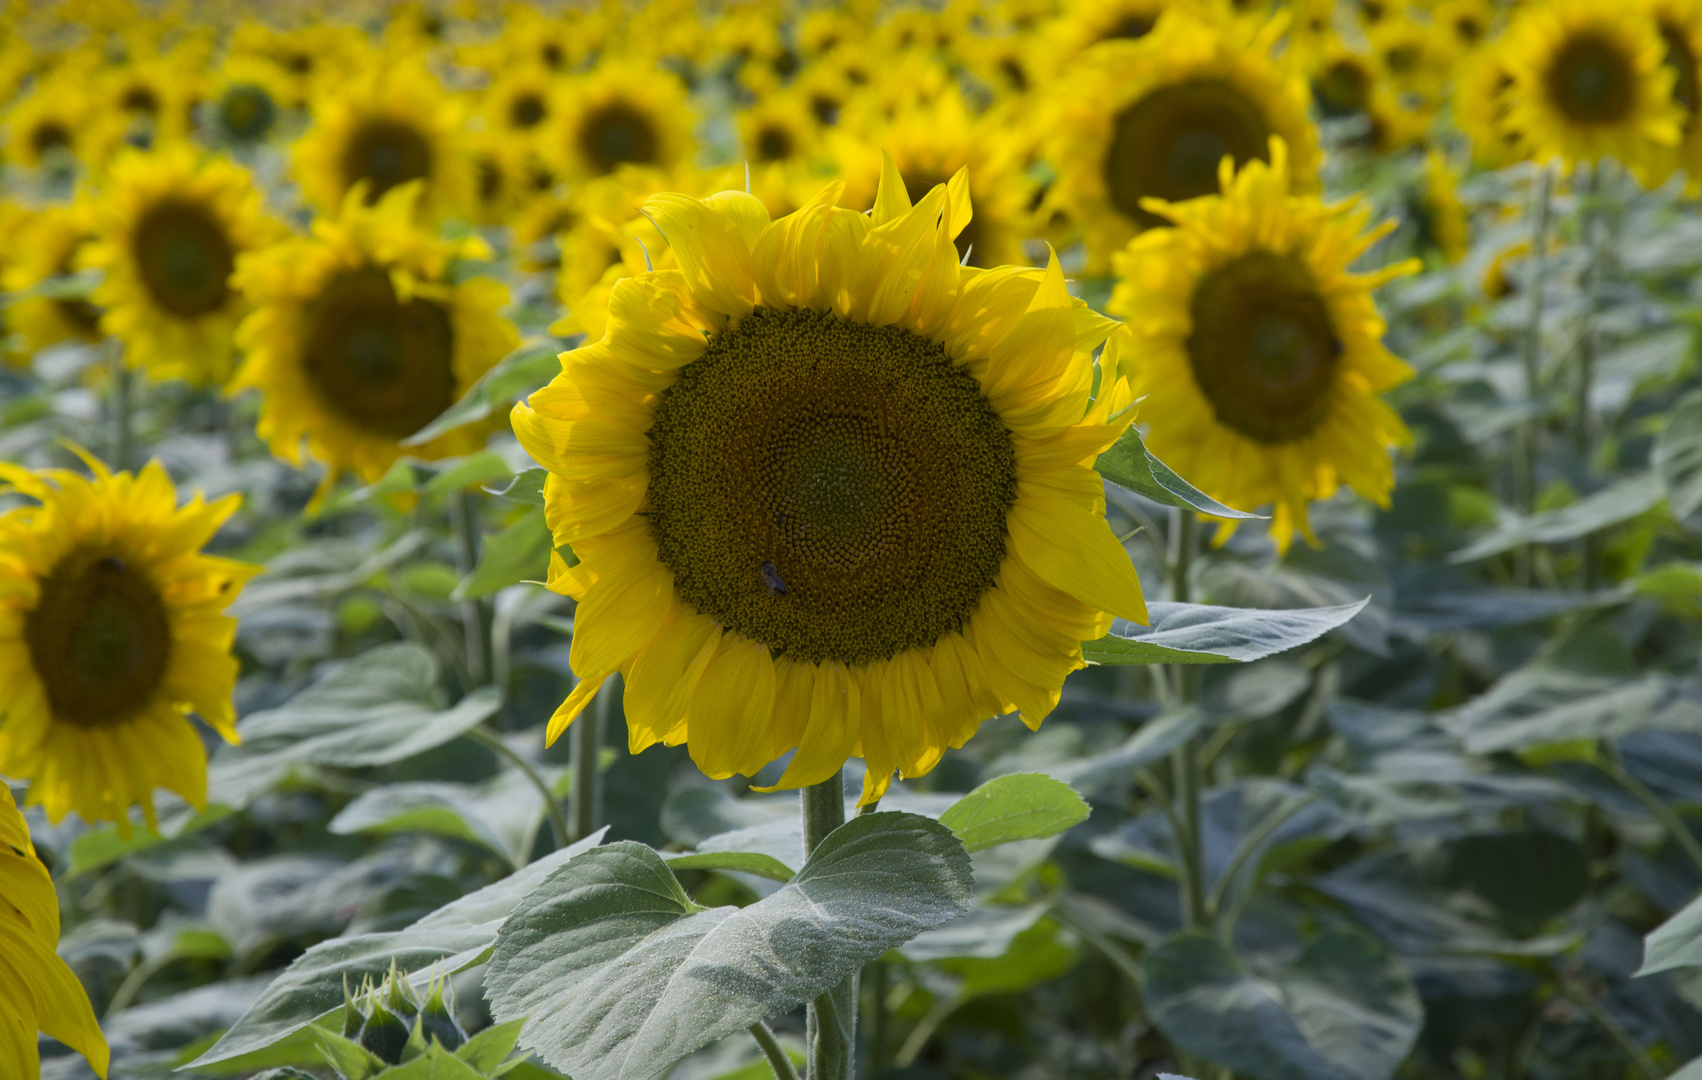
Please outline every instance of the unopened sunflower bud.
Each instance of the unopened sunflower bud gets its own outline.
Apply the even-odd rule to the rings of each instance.
[[[434,978],[427,992],[426,1000],[420,1011],[417,1024],[427,1041],[435,1038],[446,1050],[454,1051],[466,1042],[467,1035],[454,1018],[454,993],[446,977]]]

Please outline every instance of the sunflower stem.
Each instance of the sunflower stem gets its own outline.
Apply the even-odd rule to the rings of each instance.
[[[1527,408],[1535,403],[1539,395],[1543,296],[1546,262],[1545,251],[1551,216],[1553,169],[1545,165],[1541,169],[1531,211],[1532,222],[1530,268],[1528,279],[1528,313],[1521,351]],[[1528,514],[1534,508],[1539,429],[1537,416],[1526,416],[1516,428],[1514,479],[1514,501],[1520,511]],[[1515,549],[1515,581],[1520,587],[1531,585],[1532,553],[1531,545],[1522,545]]]
[[[568,844],[568,829],[559,804],[549,785],[530,763],[512,748],[497,734],[478,724],[467,732],[468,737],[492,750],[517,768],[539,793],[543,801],[546,817],[550,825],[555,849],[559,850]]]
[[[452,497],[452,524],[456,545],[457,570],[463,581],[475,569],[478,559],[478,542],[474,496],[469,490],[461,490]],[[484,685],[488,680],[488,654],[483,606],[476,598],[461,601],[461,610],[468,677],[471,686]]]
[[[853,1080],[856,1019],[856,978],[854,974],[811,1002],[807,1009],[808,1080]],[[821,783],[802,789],[800,795],[804,850],[807,859],[831,832],[845,823],[843,774],[839,773]]]
[[[570,836],[575,841],[585,838],[601,826],[602,811],[600,758],[617,683],[610,677],[599,689],[589,717],[582,718],[570,727],[570,764],[573,780],[570,796]]]
[[[116,339],[111,339],[106,343],[112,384],[109,402],[111,431],[110,468],[117,472],[128,469],[132,453],[131,414],[132,408],[133,374],[123,360],[123,344]]]
[[[1176,838],[1180,906],[1185,930],[1203,929],[1208,921],[1200,844],[1200,741],[1196,735],[1171,754],[1172,789],[1175,809],[1172,818]],[[1197,540],[1196,516],[1182,509],[1172,509],[1169,567],[1171,600],[1184,603],[1191,600],[1190,573]],[[1200,687],[1199,672],[1189,664],[1173,667],[1173,684],[1178,706],[1186,708],[1198,699]]]
[[[1584,467],[1588,469],[1591,449],[1592,412],[1590,403],[1597,346],[1594,317],[1599,302],[1600,286],[1606,266],[1602,240],[1601,183],[1606,162],[1598,162],[1589,167],[1585,198],[1580,210],[1580,238],[1587,251],[1583,285],[1583,305],[1577,341],[1578,385],[1573,430],[1574,447]],[[1590,533],[1581,541],[1582,585],[1586,591],[1594,591],[1599,580],[1602,550],[1600,536]]]
[[[766,1023],[760,1021],[750,1026],[749,1030],[760,1046],[778,1080],[799,1080],[797,1073],[790,1059]]]

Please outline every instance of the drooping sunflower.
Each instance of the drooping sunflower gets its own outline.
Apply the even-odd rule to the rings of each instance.
[[[1290,181],[1299,192],[1316,191],[1321,150],[1309,115],[1306,83],[1271,60],[1268,54],[1283,24],[1274,20],[1252,31],[1240,22],[1207,22],[1172,9],[1162,15],[1155,31],[1138,41],[1104,43],[1082,61],[1079,71],[1053,88],[1054,113],[1047,127],[1050,160],[1058,174],[1041,210],[1061,212],[1084,228],[1090,273],[1104,273],[1112,255],[1138,231],[1164,222],[1142,203],[1150,197],[1176,201],[1217,192],[1219,162],[1227,155],[1238,165],[1265,157],[1273,134],[1290,146]]]
[[[1512,81],[1506,122],[1524,138],[1538,160],[1560,159],[1568,166],[1612,156],[1640,177],[1658,165],[1663,150],[1678,144],[1683,115],[1671,92],[1675,73],[1663,63],[1666,51],[1656,25],[1643,10],[1596,4],[1590,0],[1558,0],[1554,3],[1522,8],[1507,32],[1504,59]]]
[[[76,272],[79,252],[95,236],[94,207],[85,196],[66,204],[47,206],[17,228],[18,242],[0,273],[0,283],[6,292],[26,294],[6,308],[7,326],[20,337],[21,353],[28,355],[64,341],[93,344],[103,340],[100,309],[85,296],[53,289],[54,280]]]
[[[98,1075],[105,1078],[111,1055],[83,988],[68,965],[56,953],[60,928],[58,898],[50,876],[35,854],[26,823],[6,783],[0,782],[0,999],[7,1003],[0,1015],[0,1067],[6,1076],[27,1080],[39,1080],[38,1029],[82,1054]]]
[[[335,213],[353,186],[362,184],[371,203],[398,186],[416,180],[423,184],[418,210],[432,220],[468,208],[475,200],[476,179],[472,162],[460,149],[461,109],[421,63],[404,62],[377,66],[367,77],[322,95],[314,104],[315,126],[295,144],[293,170],[307,197],[323,213]]]
[[[1297,529],[1310,538],[1306,506],[1335,492],[1341,482],[1384,505],[1394,480],[1388,450],[1409,440],[1403,422],[1377,395],[1410,378],[1410,369],[1382,345],[1384,325],[1371,296],[1376,286],[1418,267],[1414,260],[1368,274],[1349,274],[1348,267],[1395,223],[1364,231],[1370,208],[1352,203],[1330,205],[1292,190],[1285,147],[1273,139],[1269,164],[1255,160],[1237,171],[1223,166],[1222,194],[1178,203],[1148,202],[1174,226],[1142,233],[1115,259],[1118,279],[1107,309],[1126,318],[1133,335],[1134,383],[1152,426],[1148,444],[1157,455],[1219,501],[1242,510],[1274,503],[1271,533],[1279,550],[1286,550]]]
[[[988,717],[1015,709],[1035,727],[1056,703],[1065,673],[1082,665],[1080,642],[1104,633],[1113,615],[1145,620],[1144,602],[1128,556],[1103,520],[1103,489],[1091,463],[1129,424],[1131,400],[1114,345],[1093,361],[1115,326],[1070,297],[1056,259],[1046,269],[961,267],[951,238],[968,200],[961,174],[911,206],[902,176],[888,164],[872,215],[837,207],[837,184],[792,215],[772,222],[759,200],[743,192],[655,196],[645,208],[670,240],[680,269],[650,272],[615,285],[606,337],[563,356],[563,373],[512,414],[521,444],[549,470],[545,511],[559,543],[572,545],[578,564],[552,559],[550,586],[579,598],[571,662],[582,681],[550,721],[556,738],[613,672],[622,672],[631,748],[683,743],[708,776],[750,775],[795,746],[780,788],[820,783],[855,755],[868,761],[862,803],[880,798],[894,774],[923,774]]]
[[[539,135],[539,149],[561,179],[574,183],[605,176],[627,165],[669,170],[692,155],[691,122],[684,88],[674,76],[638,63],[615,60],[566,81],[548,127]]]
[[[246,172],[224,158],[205,158],[185,145],[122,155],[109,170],[97,208],[97,239],[83,250],[81,264],[101,270],[105,276],[90,298],[105,309],[100,327],[125,342],[127,364],[145,369],[158,380],[182,378],[193,385],[221,385],[230,377],[234,329],[248,309],[230,282],[237,258],[270,240],[278,230],[262,213],[260,196]]]
[[[364,206],[360,190],[350,192],[336,218],[316,221],[312,238],[288,239],[238,260],[235,283],[255,308],[236,331],[246,358],[229,387],[232,393],[251,387],[264,393],[257,430],[276,455],[300,467],[304,438],[309,453],[327,467],[318,498],[328,493],[344,470],[370,482],[378,479],[404,453],[431,459],[467,453],[481,447],[489,430],[473,424],[419,446],[405,448],[399,443],[442,413],[518,343],[517,334],[499,312],[508,300],[507,288],[485,277],[452,283],[444,278],[452,258],[490,255],[476,239],[452,244],[419,227],[414,220],[422,186],[417,180],[392,190],[374,206]]]
[[[68,470],[32,470],[0,462],[0,480],[39,502],[0,515],[0,773],[30,781],[29,798],[56,821],[73,809],[88,822],[112,820],[127,834],[129,808],[140,805],[151,827],[154,823],[153,790],[163,786],[199,808],[206,798],[206,751],[186,715],[194,712],[228,741],[237,740],[231,696],[239,665],[229,652],[237,623],[222,612],[258,567],[200,553],[202,548],[241,502],[236,493],[206,504],[198,495],[180,507],[168,475],[156,461],[136,473],[114,473],[87,457],[92,477]]]

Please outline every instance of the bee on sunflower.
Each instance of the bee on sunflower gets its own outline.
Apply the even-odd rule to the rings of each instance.
[[[1566,167],[1612,157],[1645,180],[1659,171],[1661,161],[1679,141],[1684,114],[1672,93],[1675,72],[1663,62],[1667,52],[1657,27],[1644,11],[1601,6],[1589,0],[1559,0],[1555,3],[1520,9],[1504,40],[1504,60],[1512,81],[1505,123],[1522,136],[1538,161],[1559,158]]]
[[[604,62],[594,70],[564,81],[561,96],[544,131],[539,136],[540,153],[561,180],[576,183],[611,174],[620,168],[634,166],[670,170],[690,159],[693,152],[690,115],[683,85],[673,76],[636,61],[615,59]]]
[[[58,897],[47,870],[36,856],[25,821],[8,786],[0,782],[0,1000],[5,1000],[7,1012],[1,1017],[0,1066],[6,1076],[27,1080],[39,1080],[40,1068],[36,1033],[39,1029],[81,1054],[98,1076],[106,1077],[111,1054],[82,986],[66,962],[56,954],[60,928]]]
[[[156,461],[134,474],[113,472],[84,454],[91,476],[60,468],[36,471],[0,462],[0,481],[37,502],[0,515],[0,773],[30,781],[28,798],[56,822],[72,810],[90,822],[111,820],[128,836],[128,810],[139,804],[151,828],[155,824],[152,792],[163,786],[199,808],[206,798],[206,750],[186,716],[192,711],[228,741],[237,740],[231,696],[239,665],[229,653],[237,622],[222,613],[257,567],[200,553],[202,548],[241,502],[236,494],[206,504],[197,496],[179,507],[172,482]]]
[[[335,213],[350,190],[360,184],[370,204],[404,183],[421,182],[418,210],[432,221],[470,207],[476,200],[475,166],[461,148],[462,111],[422,63],[405,62],[379,66],[352,86],[329,89],[314,103],[315,125],[294,146],[293,171],[307,198],[323,213]]]
[[[836,774],[850,755],[867,760],[862,804],[878,800],[896,773],[921,775],[992,716],[1017,709],[1032,728],[1056,705],[1064,675],[1083,664],[1080,643],[1104,634],[1115,616],[1145,621],[1145,605],[1131,561],[1103,518],[1103,486],[1091,464],[1130,424],[1132,399],[1120,366],[1116,326],[1071,297],[1055,257],[1046,269],[962,267],[952,237],[969,212],[967,179],[961,172],[912,205],[902,175],[888,162],[870,215],[839,207],[839,184],[777,221],[748,193],[655,196],[644,207],[670,241],[679,269],[653,271],[615,284],[606,336],[563,356],[563,373],[512,413],[519,441],[547,470],[546,513],[559,545],[571,544],[578,565],[553,556],[549,585],[579,599],[571,662],[582,680],[549,723],[552,740],[573,721],[610,674],[622,672],[631,749],[683,744],[708,776],[752,775],[791,748],[798,750],[776,786],[804,787]]]
[[[1368,274],[1350,274],[1347,268],[1396,223],[1365,230],[1370,208],[1354,203],[1330,205],[1292,190],[1286,146],[1273,138],[1269,158],[1236,168],[1226,160],[1221,167],[1222,194],[1177,203],[1149,200],[1147,206],[1172,225],[1137,236],[1115,260],[1118,279],[1107,310],[1125,318],[1133,335],[1134,384],[1152,426],[1148,444],[1152,451],[1217,500],[1236,508],[1275,504],[1270,532],[1279,550],[1285,552],[1297,530],[1311,539],[1306,508],[1312,500],[1330,497],[1341,483],[1384,505],[1394,482],[1388,450],[1410,440],[1401,418],[1377,396],[1411,377],[1410,369],[1381,344],[1385,326],[1371,295],[1375,287],[1419,268],[1415,259]],[[1226,539],[1234,523],[1224,523],[1218,539]]]
[[[1043,129],[1048,131],[1048,157],[1058,174],[1040,211],[1061,213],[1078,224],[1093,223],[1085,232],[1089,273],[1104,273],[1112,256],[1135,234],[1165,221],[1144,204],[1149,197],[1175,202],[1218,191],[1218,163],[1228,154],[1238,166],[1266,156],[1273,134],[1289,146],[1289,181],[1298,192],[1317,191],[1321,150],[1308,111],[1307,85],[1268,56],[1283,26],[1277,19],[1251,30],[1250,24],[1201,20],[1179,9],[1165,11],[1153,32],[1138,41],[1105,43],[1083,58],[1078,73],[1053,88],[1053,116]]]
[[[222,385],[230,376],[235,328],[247,309],[230,280],[237,259],[275,237],[281,228],[263,215],[260,196],[245,171],[222,158],[207,158],[182,144],[152,152],[122,154],[109,171],[96,207],[96,239],[82,251],[81,265],[101,270],[104,278],[90,299],[105,309],[100,328],[125,342],[127,363],[161,380],[180,378],[194,385]]]
[[[514,329],[499,313],[508,301],[507,288],[490,279],[446,280],[452,258],[490,256],[476,238],[452,244],[419,227],[415,220],[423,186],[417,181],[393,189],[370,207],[362,184],[350,191],[337,217],[315,221],[312,238],[291,238],[238,259],[235,282],[254,309],[237,329],[237,342],[246,355],[228,390],[257,389],[264,395],[257,431],[276,455],[299,467],[305,438],[309,454],[327,467],[314,504],[322,501],[345,470],[374,482],[405,452],[428,460],[464,454],[480,448],[489,430],[476,425],[459,428],[421,446],[405,448],[400,443],[440,415],[519,342]]]

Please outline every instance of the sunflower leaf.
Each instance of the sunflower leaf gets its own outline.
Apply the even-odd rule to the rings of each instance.
[[[1323,607],[1281,610],[1252,609],[1160,602],[1149,604],[1150,624],[1145,627],[1118,619],[1109,635],[1083,644],[1083,656],[1089,663],[1107,665],[1162,663],[1209,664],[1249,662],[1271,656],[1310,642],[1353,619],[1371,599],[1367,597],[1355,603]]]
[[[552,338],[525,344],[505,357],[481,376],[462,398],[419,431],[401,441],[404,446],[423,445],[454,429],[482,420],[498,409],[547,383],[562,370],[559,358],[562,345]]]
[[[1233,519],[1256,519],[1266,516],[1232,509],[1200,491],[1162,462],[1147,449],[1137,428],[1130,426],[1113,446],[1098,457],[1094,466],[1104,479],[1162,505],[1194,510],[1217,517]]]
[[[543,579],[547,575],[552,541],[542,507],[535,507],[501,532],[485,536],[477,566],[456,587],[450,598],[458,601],[482,597],[523,581]]]
[[[958,839],[940,823],[910,813],[884,812],[857,817],[827,836],[792,882],[746,908],[695,906],[656,851],[627,841],[586,853],[559,870],[528,897],[503,927],[485,982],[498,1020],[530,1016],[520,1043],[578,1080],[614,1080],[655,1076],[694,1050],[813,999],[888,950],[967,911],[973,885],[969,859]]]
[[[1647,975],[1677,967],[1702,966],[1702,895],[1698,897],[1648,934],[1645,939],[1645,960],[1636,975]]]
[[[1087,819],[1090,807],[1068,784],[1040,773],[1006,774],[984,783],[962,798],[940,816],[940,822],[953,830],[970,853],[1019,840],[1047,838],[1061,833]]]
[[[1667,496],[1673,517],[1691,533],[1702,532],[1702,391],[1686,394],[1672,409],[1652,451],[1654,470]]]

